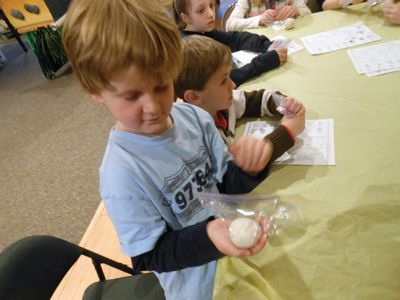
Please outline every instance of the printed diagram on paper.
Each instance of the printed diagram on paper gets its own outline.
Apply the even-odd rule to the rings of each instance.
[[[260,54],[260,53],[250,51],[246,50],[241,50],[232,53],[233,58],[237,66],[242,66],[251,62],[252,59]],[[290,40],[287,45],[288,53],[288,55],[291,55],[305,48],[303,47],[292,40]],[[274,40],[283,39],[281,40],[285,40],[287,39],[283,36],[278,36],[274,38]]]
[[[400,71],[400,40],[396,40],[372,46],[353,49],[347,50],[348,54],[350,57],[356,69],[359,74],[365,74],[370,77],[396,71]]]
[[[334,127],[334,123],[333,119],[320,119],[318,120],[306,120],[305,130],[298,136],[296,145],[277,159],[274,163],[279,164],[304,165],[335,165]],[[271,133],[279,123],[275,121],[253,121],[246,124],[244,135],[253,136],[260,139],[264,138],[267,134]]]
[[[287,47],[288,51],[288,55],[291,55],[303,49],[304,49],[304,47],[292,40],[290,40]],[[280,35],[275,37],[274,36],[273,40],[286,40],[287,38],[283,36]]]
[[[376,34],[368,28],[365,24],[361,22],[354,23],[355,24],[339,28],[334,30],[322,32],[317,34],[301,37],[301,39],[308,52],[311,54],[320,54],[334,51],[346,48],[364,44],[381,39],[381,37]]]

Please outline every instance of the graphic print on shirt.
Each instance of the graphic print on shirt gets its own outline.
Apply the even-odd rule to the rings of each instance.
[[[202,209],[201,205],[197,197],[195,197],[195,193],[205,191],[206,186],[213,185],[210,172],[211,162],[205,147],[200,147],[199,151],[196,154],[191,160],[185,161],[179,171],[165,179],[163,189],[163,193],[168,199],[164,199],[163,204],[168,203],[180,222],[187,223],[198,211]]]

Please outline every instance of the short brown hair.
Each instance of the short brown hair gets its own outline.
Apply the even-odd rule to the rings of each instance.
[[[182,14],[180,13],[188,14],[188,13],[190,6],[190,0],[173,0],[172,6],[173,8],[173,14],[175,21],[179,27],[179,28],[183,29],[186,25],[182,20],[180,15]]]
[[[203,90],[210,78],[220,67],[232,64],[232,58],[230,49],[226,45],[207,37],[199,35],[191,35],[182,39],[182,47],[183,63],[181,71],[174,83],[175,90],[175,94],[182,99],[185,91],[190,89],[199,91]]]
[[[95,94],[104,89],[112,89],[110,82],[113,77],[133,64],[144,72],[163,77],[175,78],[179,71],[181,64],[181,51],[179,31],[176,25],[172,21],[165,8],[159,1],[147,0],[74,0],[70,5],[63,28],[63,40],[69,60],[78,80],[85,91]]]

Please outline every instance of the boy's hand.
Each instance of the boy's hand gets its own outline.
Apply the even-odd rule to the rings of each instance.
[[[274,50],[277,52],[277,53],[279,57],[280,63],[280,65],[284,64],[287,60],[287,56],[288,56],[287,52],[287,48],[278,48]]]
[[[229,152],[233,155],[235,164],[245,172],[246,172],[253,176],[256,175],[264,169],[268,163],[271,157],[272,153],[272,145],[270,141],[266,140],[260,140],[254,137],[248,136],[242,136],[229,147]]]
[[[239,248],[234,245],[231,241],[229,235],[229,229],[230,221],[227,220],[223,221],[221,219],[217,219],[210,221],[207,225],[207,232],[210,239],[217,249],[222,253],[227,256],[240,257],[251,256],[256,254],[260,252],[266,244],[268,231],[268,222],[266,218],[263,218],[259,220],[262,230],[262,234],[257,244],[253,247],[245,249]]]
[[[284,103],[284,108],[290,113],[284,115],[280,123],[285,126],[290,130],[292,134],[296,136],[303,132],[305,127],[305,108],[303,104],[299,101],[292,97],[286,97]]]
[[[291,117],[283,116],[282,121],[281,119],[281,124],[287,127],[291,132],[294,136],[297,136],[303,132],[305,128],[305,116],[304,114],[302,115],[297,115],[293,117]]]
[[[291,116],[296,115],[305,115],[305,108],[303,104],[303,103],[292,97],[287,97],[284,99],[284,103],[283,105],[285,109],[291,113]]]

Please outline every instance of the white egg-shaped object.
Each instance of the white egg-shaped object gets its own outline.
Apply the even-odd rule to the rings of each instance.
[[[261,236],[262,231],[260,225],[254,220],[250,218],[244,217],[239,217],[231,222],[229,229],[230,238],[233,244],[240,248],[250,248],[256,245]]]
[[[287,18],[284,22],[284,28],[287,30],[292,29],[294,28],[295,20],[294,18]]]

